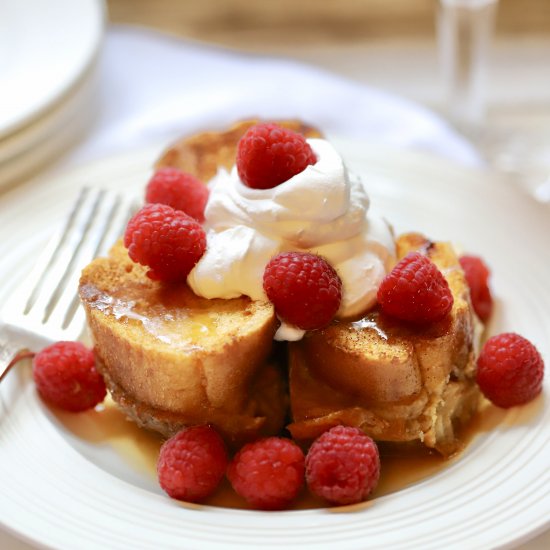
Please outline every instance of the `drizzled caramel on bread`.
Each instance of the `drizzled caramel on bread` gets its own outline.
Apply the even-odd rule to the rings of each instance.
[[[441,271],[448,281],[454,300],[452,311],[444,320],[426,327],[412,327],[386,317],[376,308],[361,319],[350,321],[335,321],[326,329],[309,332],[302,341],[290,344],[290,394],[293,423],[288,427],[294,437],[301,440],[312,439],[333,425],[345,424],[359,427],[376,440],[400,442],[418,441],[448,456],[460,448],[457,432],[458,425],[465,423],[477,408],[479,396],[475,380],[475,350],[479,337],[478,322],[472,311],[468,287],[452,246],[447,243],[432,243],[419,234],[408,234],[397,238],[397,254],[399,259],[415,249],[425,252]]]
[[[279,370],[267,362],[277,324],[271,303],[255,302],[245,297],[232,300],[209,300],[198,297],[184,284],[164,285],[145,276],[146,269],[130,260],[121,242],[113,247],[107,258],[96,259],[84,269],[80,283],[80,296],[85,308],[101,371],[114,398],[132,418],[142,425],[170,435],[186,424],[213,423],[230,440],[248,439],[259,434],[276,433],[282,426],[286,403]]]

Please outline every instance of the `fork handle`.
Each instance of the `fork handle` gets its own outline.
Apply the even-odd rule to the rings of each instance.
[[[0,336],[0,383],[16,362],[15,360],[20,353],[26,351],[26,347],[22,347],[20,343],[10,341],[5,339]]]

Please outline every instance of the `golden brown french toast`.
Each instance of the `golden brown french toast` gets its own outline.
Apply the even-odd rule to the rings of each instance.
[[[377,308],[356,321],[335,321],[325,329],[307,333],[303,340],[290,344],[290,394],[293,422],[288,428],[297,440],[310,440],[337,423],[359,427],[376,440],[401,442],[418,441],[448,456],[461,446],[456,434],[457,425],[467,421],[477,408],[479,396],[475,380],[475,351],[479,337],[478,321],[472,311],[468,287],[452,246],[447,243],[429,241],[419,234],[406,234],[397,239],[398,260],[413,250],[423,250],[438,267],[448,281],[454,300],[452,311],[444,320],[424,328],[414,328],[384,316]]]
[[[132,262],[120,241],[113,248],[107,258],[98,258],[85,268],[81,277],[79,291],[86,313],[102,373],[114,398],[132,418],[142,425],[169,436],[186,424],[214,423],[229,440],[247,439],[262,433],[276,433],[281,427],[286,408],[283,385],[278,368],[267,363],[277,322],[270,302],[253,302],[246,297],[230,300],[209,300],[198,297],[184,284],[161,284],[146,277],[146,268]]]
[[[114,399],[137,423],[169,436],[185,425],[211,423],[229,440],[236,443],[262,435],[277,433],[283,426],[288,397],[281,370],[269,358],[277,322],[272,305],[243,297],[230,300],[198,298],[185,284],[169,285],[150,280],[146,275],[147,269],[132,262],[119,241],[107,258],[97,259],[82,272],[80,290],[103,375]],[[469,418],[478,405],[478,391],[474,381],[474,349],[479,336],[478,321],[472,311],[467,284],[452,247],[445,243],[432,243],[419,234],[407,234],[397,240],[398,259],[413,250],[423,249],[447,278],[454,298],[453,310],[446,319],[425,328],[414,328],[385,317],[376,309],[356,321],[335,321],[323,330],[308,332],[302,341],[289,344],[290,392],[293,420],[289,428],[295,439],[310,440],[336,423],[358,426],[378,441],[408,442],[417,440],[447,456],[459,448],[455,427]],[[205,132],[179,141],[164,152],[155,167],[172,166],[193,174],[207,183],[221,167],[232,169],[239,139],[257,120],[242,121],[225,132]],[[320,136],[316,130],[297,121],[277,122],[311,137]]]
[[[229,300],[209,300],[198,297],[185,285],[164,285],[146,278],[146,269],[130,260],[121,241],[113,247],[108,257],[94,260],[82,273],[79,290],[96,350],[100,369],[114,399],[138,424],[169,436],[185,425],[214,424],[228,440],[236,443],[262,435],[275,434],[282,428],[288,404],[288,398],[280,368],[270,362],[269,356],[277,323],[271,303],[252,301],[245,297]],[[227,131],[201,133],[181,140],[167,149],[155,167],[172,166],[193,174],[205,183],[212,178],[220,167],[230,168],[234,165],[238,140],[257,120],[239,122]],[[318,131],[297,121],[278,121],[280,125],[299,131],[308,136],[319,136]]]

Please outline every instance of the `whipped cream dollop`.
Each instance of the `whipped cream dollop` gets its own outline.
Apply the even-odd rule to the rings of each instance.
[[[394,261],[395,247],[392,232],[386,221],[369,213],[369,198],[360,179],[348,172],[342,158],[328,141],[320,139],[307,139],[317,158],[317,162],[278,186],[270,189],[252,189],[243,184],[235,166],[230,173],[222,168],[209,184],[211,191],[205,211],[205,227],[207,234],[207,251],[188,276],[188,283],[197,295],[207,298],[234,298],[245,294],[255,300],[268,300],[263,288],[263,274],[266,265],[272,257],[281,252],[292,251],[309,251],[324,257],[334,268],[342,280],[342,300],[337,316],[343,318],[355,316],[374,306],[379,285]],[[283,322],[275,337],[280,340],[299,340],[305,332]]]

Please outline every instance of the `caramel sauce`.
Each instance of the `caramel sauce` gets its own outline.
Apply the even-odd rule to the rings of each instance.
[[[127,466],[142,475],[156,478],[156,460],[163,441],[159,435],[140,428],[120,411],[110,397],[108,396],[103,403],[94,409],[77,414],[56,410],[55,415],[62,425],[81,440],[93,445],[108,446],[127,463]]]
[[[56,412],[57,419],[76,436],[90,443],[103,446],[108,445],[132,470],[156,484],[156,463],[162,442],[161,438],[155,434],[142,429],[126,419],[123,413],[119,411],[114,403],[108,398],[103,405],[94,410],[76,415],[70,413]],[[419,448],[409,451],[405,457],[381,446],[381,478],[370,499],[393,493],[433,475],[447,466],[449,462],[436,453],[431,453]],[[243,509],[250,508],[244,500],[235,493],[225,478],[215,494],[202,503],[206,505]],[[299,510],[326,507],[322,500],[312,495],[305,488],[294,503],[292,509]]]
[[[122,460],[125,466],[144,479],[148,486],[156,486],[156,462],[162,442],[161,438],[155,434],[142,429],[127,419],[117,408],[109,397],[104,403],[93,410],[78,414],[74,414],[56,411],[55,416],[60,423],[76,437],[94,446],[108,447]],[[420,482],[447,468],[461,457],[461,452],[447,459],[420,446],[412,446],[405,451],[402,446],[381,443],[379,447],[381,459],[381,476],[377,487],[367,502],[345,507],[330,509],[336,512],[361,509],[371,505],[374,499],[397,492]],[[496,407],[485,401],[481,405],[480,409],[462,433],[461,437],[465,449],[476,438],[499,427],[508,427],[530,423],[541,414],[543,406],[542,396],[527,405],[508,411]],[[242,509],[250,508],[242,498],[235,494],[228,482],[224,480],[214,495],[202,503],[206,505]],[[297,510],[325,508],[323,501],[311,495],[304,489],[291,508]]]
[[[91,308],[96,309],[124,323],[133,322],[140,323],[147,332],[154,338],[159,341],[177,348],[188,349],[192,347],[197,347],[196,343],[208,336],[214,335],[219,328],[215,316],[207,310],[202,311],[200,307],[200,301],[195,298],[195,302],[190,307],[186,305],[188,291],[179,287],[157,290],[153,295],[159,299],[146,299],[147,295],[137,289],[126,290],[123,298],[119,297],[116,291],[108,294],[89,285],[81,288],[81,293],[85,298]]]

